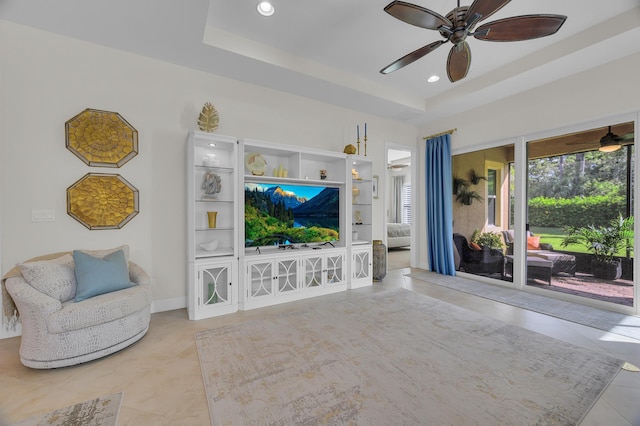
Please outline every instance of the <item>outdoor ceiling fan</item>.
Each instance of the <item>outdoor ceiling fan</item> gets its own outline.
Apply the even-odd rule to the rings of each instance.
[[[632,144],[634,143],[634,131],[627,132],[621,136],[617,134],[613,133],[612,126],[608,126],[608,132],[602,137],[602,129],[594,129],[568,136],[568,140],[564,142],[565,145],[570,146],[578,146],[578,149],[597,149],[603,152],[612,152],[621,148],[622,146]],[[627,130],[628,126],[623,125],[621,128]]]
[[[602,152],[612,152],[617,150],[621,148],[623,142],[629,141],[633,142],[634,134],[630,133],[620,136],[613,134],[611,130],[611,125],[608,128],[608,133],[601,138],[599,142],[600,144],[599,150]]]
[[[450,81],[455,82],[464,78],[469,71],[471,60],[471,50],[465,38],[472,36],[479,40],[492,41],[520,41],[538,38],[554,34],[560,29],[567,17],[562,15],[540,14],[517,16],[493,21],[482,25],[474,30],[475,25],[492,15],[507,4],[511,0],[476,0],[469,6],[461,6],[458,0],[458,6],[448,13],[446,17],[423,7],[401,1],[392,1],[383,10],[401,21],[420,27],[438,31],[444,39],[426,45],[402,57],[381,70],[381,74],[388,74],[414,62],[428,54],[447,42],[451,42],[454,46],[450,50],[447,62],[447,74]]]

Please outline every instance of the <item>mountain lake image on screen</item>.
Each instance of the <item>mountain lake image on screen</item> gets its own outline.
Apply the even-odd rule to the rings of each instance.
[[[297,184],[288,185],[264,183],[245,183],[245,247],[253,247],[281,245],[329,242],[339,240],[339,230],[340,214],[339,205],[340,191],[337,187]]]

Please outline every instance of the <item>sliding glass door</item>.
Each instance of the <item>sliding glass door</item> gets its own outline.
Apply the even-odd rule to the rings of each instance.
[[[634,294],[633,257],[634,253],[633,224],[633,195],[634,122],[624,122],[529,142],[527,146],[528,181],[527,186],[527,285],[562,293],[625,306],[633,306]]]
[[[514,145],[511,144],[457,155],[452,159],[453,183],[453,223],[456,267],[460,271],[504,281],[512,281],[513,255],[513,245],[517,237],[510,225],[511,209],[510,195],[511,175],[513,168]]]
[[[505,285],[567,299],[589,299],[588,303],[625,312],[635,311],[634,260],[634,198],[635,120],[620,120],[576,131],[528,140],[524,137],[509,144],[454,155],[452,159],[453,181],[452,204],[453,208],[454,254],[457,271],[484,277]]]

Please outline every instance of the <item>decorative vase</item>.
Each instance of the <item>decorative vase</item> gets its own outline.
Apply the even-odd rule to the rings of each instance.
[[[209,228],[216,228],[217,212],[213,211],[211,212],[207,212],[208,220],[208,224]]]
[[[214,304],[218,302],[218,296],[216,291],[215,290],[215,285],[213,282],[209,282],[208,285],[208,292],[207,303],[210,304]]]
[[[357,198],[360,193],[360,189],[359,188],[354,186],[352,189],[352,204],[357,204]]]
[[[386,245],[383,244],[382,240],[373,240],[373,281],[379,282],[383,280],[386,275],[387,265],[387,250]]]
[[[216,250],[219,244],[218,240],[216,240],[214,239],[209,242],[200,244],[200,247],[206,251],[207,251],[211,252]]]

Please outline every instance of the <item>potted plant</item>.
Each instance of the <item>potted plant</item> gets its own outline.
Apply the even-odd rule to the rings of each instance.
[[[468,188],[469,186],[469,182],[462,178],[455,176],[453,178],[453,194],[456,195],[464,188]]]
[[[485,177],[477,175],[475,171],[471,170],[469,174],[470,178],[470,182],[457,176],[453,178],[453,191],[457,201],[464,205],[471,205],[474,200],[482,202],[484,200],[477,191],[469,189],[471,184],[477,185],[482,179],[486,180]]]
[[[481,232],[477,229],[475,229],[471,237],[470,241],[477,244],[482,247],[501,251],[503,250],[503,246],[501,237],[499,233],[495,232]]]
[[[479,193],[473,190],[469,190],[467,187],[463,186],[459,188],[459,189],[456,195],[456,200],[462,204],[467,205],[471,205],[474,200],[482,202],[483,200]]]
[[[469,179],[472,184],[477,185],[479,184],[481,180],[483,180],[487,181],[487,178],[478,174],[477,173],[473,168],[469,173]]]
[[[611,221],[608,226],[597,227],[593,225],[578,228],[574,227],[570,227],[566,228],[567,235],[562,241],[561,246],[566,247],[571,244],[581,244],[594,255],[591,265],[593,277],[604,279],[613,280],[620,278],[622,274],[621,260],[615,255],[622,250],[630,247],[633,239],[634,220],[633,216],[625,218],[620,216]]]

